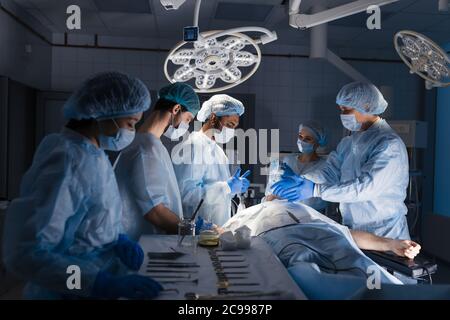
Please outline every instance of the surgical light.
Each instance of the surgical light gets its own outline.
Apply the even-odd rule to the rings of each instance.
[[[261,61],[261,51],[258,45],[271,42],[277,39],[276,33],[260,27],[239,27],[227,30],[207,31],[199,33],[196,42],[186,38],[175,46],[165,60],[164,69],[166,77],[171,83],[178,82],[192,82],[196,92],[209,93],[223,91],[239,85],[251,77],[257,70]],[[198,19],[201,0],[197,0],[194,18],[194,24],[191,28],[198,27]],[[260,38],[254,39],[245,33],[258,32],[263,34]],[[169,73],[169,65],[175,70]]]
[[[394,39],[394,45],[397,52],[406,65],[410,68],[410,73],[419,75],[421,77],[425,80],[426,88],[430,89],[434,87],[445,87],[450,86],[450,59],[444,50],[434,42],[422,34],[408,30],[404,30],[395,34]]]

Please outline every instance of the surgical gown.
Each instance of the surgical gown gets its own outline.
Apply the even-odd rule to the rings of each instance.
[[[317,161],[305,163],[300,162],[298,159],[299,153],[293,153],[295,154],[290,154],[282,158],[282,162],[287,164],[295,173],[299,175],[303,175],[312,172],[317,169],[321,167],[326,163],[326,159],[320,157]],[[281,170],[279,170],[279,162],[280,161],[276,160],[271,163],[269,170],[269,177],[265,193],[266,196],[273,194],[271,189],[274,183],[280,180],[281,174]],[[327,202],[318,197],[312,197],[314,198],[307,199],[300,202],[309,206],[315,209],[315,210],[323,212],[327,208],[328,204]]]
[[[397,239],[410,239],[406,217],[407,209],[404,202],[409,178],[407,149],[401,139],[388,124],[385,120],[380,119],[367,130],[355,133],[341,141],[336,150],[330,154],[324,167],[304,176],[317,184],[314,192],[315,196],[319,196],[324,200],[334,202],[340,202],[340,209],[344,224],[352,229],[370,232],[379,236]]]
[[[183,211],[187,217],[191,216],[194,212],[201,199],[205,200],[198,214],[200,216],[208,221],[221,226],[231,217],[231,191],[227,183],[230,176],[229,161],[222,148],[214,141],[205,135],[202,131],[191,133],[188,139],[179,146],[176,151],[177,156],[173,158],[174,167],[180,189],[183,207]]]
[[[121,219],[122,207],[119,193],[112,167],[106,154],[83,136],[66,128],[62,133],[49,135],[41,143],[34,157],[33,164],[23,178],[19,197],[12,202],[7,213],[4,231],[4,262],[9,271],[28,281],[24,294],[26,298],[40,299],[45,298],[61,298],[75,296],[90,297],[97,273],[102,270],[118,273],[126,270],[114,253],[113,247],[121,230]],[[80,267],[81,289],[69,290],[66,282],[70,275],[66,270],[72,265]]]
[[[143,217],[156,206],[161,204],[172,211],[181,219],[183,215],[180,193],[170,156],[167,150],[160,140],[151,133],[138,133],[130,146],[123,150],[117,163],[115,170],[120,192],[123,202],[124,210],[122,223],[125,231],[128,235],[136,240],[143,234],[159,234],[163,232]]]

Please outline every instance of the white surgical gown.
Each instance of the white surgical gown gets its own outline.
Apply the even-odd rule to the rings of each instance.
[[[20,196],[11,203],[5,220],[4,253],[4,262],[9,270],[28,282],[24,294],[26,298],[60,298],[71,295],[90,296],[98,271],[107,269],[111,272],[124,271],[112,248],[121,230],[121,221],[122,207],[118,189],[112,167],[106,154],[81,135],[66,128],[62,133],[49,135],[41,143],[34,157],[32,166],[23,177]],[[66,270],[72,265],[80,267],[81,290],[69,290],[66,282],[70,274]]]
[[[286,164],[298,175],[304,175],[308,173],[312,172],[322,166],[326,163],[326,159],[320,158],[316,161],[305,163],[300,162],[298,158],[300,154],[294,153],[295,154],[290,154],[282,158],[281,161]],[[273,194],[271,189],[274,183],[280,180],[281,169],[279,170],[279,161],[275,161],[271,163],[269,170],[269,180],[266,187],[265,195],[267,196]],[[318,211],[323,211],[327,208],[328,203],[319,197],[315,197],[300,201],[300,202],[309,206],[313,208]]]
[[[221,226],[231,217],[231,191],[226,181],[230,178],[229,161],[222,148],[214,141],[205,135],[202,131],[191,133],[188,139],[184,142],[177,149],[173,159],[174,167],[181,193],[183,207],[183,211],[187,217],[193,214],[199,202],[203,197],[204,201],[198,215],[210,222]]]
[[[173,212],[181,219],[183,214],[180,194],[170,155],[165,147],[159,139],[150,133],[137,133],[135,139],[131,145],[122,151],[117,163],[115,170],[120,192],[123,202],[124,210],[122,223],[125,231],[129,236],[136,240],[143,234],[157,234],[163,232],[144,218],[144,215],[151,211],[154,207],[161,204]]]
[[[353,229],[370,232],[379,236],[397,239],[410,239],[406,218],[407,210],[404,202],[409,178],[407,150],[402,140],[393,130],[384,119],[380,119],[366,131],[356,132],[342,140],[335,151],[330,154],[324,167],[304,176],[316,183],[314,195],[319,196],[324,200],[334,202],[340,202],[340,209],[344,224]]]

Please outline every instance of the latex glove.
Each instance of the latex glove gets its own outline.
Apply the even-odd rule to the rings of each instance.
[[[212,223],[208,222],[205,221],[202,217],[198,217],[196,221],[196,225],[195,230],[196,235],[200,234],[200,232],[205,230],[209,230],[213,229],[214,225]]]
[[[248,189],[250,185],[250,181],[246,178],[252,173],[250,172],[252,171],[248,170],[239,178],[242,184],[240,193],[245,193]]]
[[[102,271],[97,275],[93,289],[93,295],[100,298],[115,299],[122,297],[132,299],[151,299],[156,297],[163,288],[159,283],[149,277],[137,275],[115,276],[112,275],[107,272]]]
[[[248,188],[250,184],[249,180],[245,178],[252,172],[248,170],[241,176],[240,177],[241,169],[239,168],[238,167],[233,175],[227,182],[231,190],[231,194],[236,194],[245,192]]]
[[[301,182],[298,180],[287,178],[288,179],[283,179],[276,183],[272,186],[273,194],[283,199],[286,199],[291,202],[296,201],[301,201],[313,197],[314,191],[314,183],[309,180],[301,178]]]
[[[142,249],[138,243],[133,241],[129,239],[127,235],[121,233],[115,247],[115,251],[117,255],[124,264],[128,267],[133,270],[138,270],[142,264],[144,260],[144,253]]]
[[[302,183],[304,179],[295,173],[286,163],[282,163],[280,167],[283,172],[282,176],[280,177],[283,179],[291,179],[300,184]]]

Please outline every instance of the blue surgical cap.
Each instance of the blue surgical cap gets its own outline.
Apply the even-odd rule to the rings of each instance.
[[[308,129],[314,137],[319,145],[319,146],[324,147],[327,143],[327,136],[325,131],[324,128],[317,123],[313,122],[306,122],[299,125],[299,132],[304,128]]]
[[[115,118],[127,116],[146,111],[149,107],[151,103],[150,93],[144,84],[138,79],[116,72],[105,72],[94,76],[85,81],[71,96],[66,102],[64,106],[64,114],[65,118],[79,120],[92,118],[96,119],[107,118]]]
[[[159,94],[159,98],[167,100],[181,105],[185,108],[195,116],[200,109],[200,102],[198,96],[190,85],[183,83],[174,83],[160,89]]]
[[[337,96],[336,101],[338,105],[347,107],[355,109],[363,113],[372,114],[376,115],[383,113],[386,109],[388,105],[382,94],[377,87],[370,83],[358,82],[354,82],[346,85],[341,89]]]
[[[223,116],[233,115],[236,114],[240,116],[245,112],[245,108],[241,101],[224,94],[215,95],[205,102],[203,104],[201,109],[197,115],[197,119],[202,122],[206,121],[212,113],[213,113],[220,117]]]

